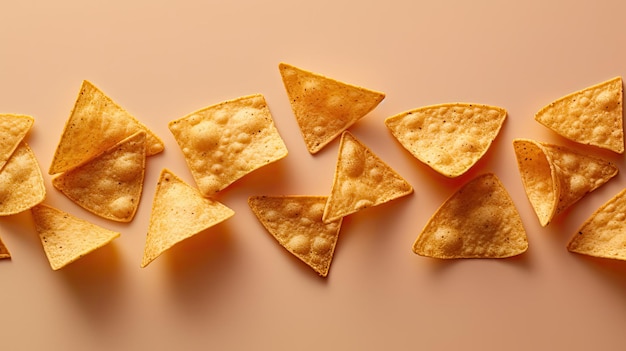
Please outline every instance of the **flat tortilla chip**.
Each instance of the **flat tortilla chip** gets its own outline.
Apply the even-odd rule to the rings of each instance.
[[[160,176],[153,202],[149,225],[141,267],[145,267],[164,252],[176,244],[234,216],[234,211],[219,202],[203,197],[198,191],[187,184],[167,169],[163,169]]]
[[[4,243],[3,242],[1,238],[0,239],[0,259],[6,259],[11,258],[11,255],[8,249]]]
[[[322,220],[327,224],[340,218],[367,208],[383,204],[400,197],[408,195],[413,192],[412,186],[394,170],[384,162],[367,147],[346,131],[342,135],[332,188],[326,204]]]
[[[526,251],[528,247],[527,237],[518,211],[508,193],[498,178],[493,174],[488,173],[477,177],[470,181],[445,201],[427,223],[413,245],[413,251],[417,254],[423,256],[444,259],[469,258],[504,258],[519,255]]]
[[[250,207],[267,231],[289,252],[309,266],[321,276],[326,277],[328,273],[341,226],[342,218],[326,223],[322,222],[322,217],[327,198],[323,196],[252,196],[248,201]]]
[[[256,94],[226,101],[200,110],[179,119],[170,122],[169,127],[182,151],[196,183],[203,196],[212,196],[246,175],[257,169],[286,157],[288,153],[287,149],[275,126],[269,109],[263,95]]]
[[[124,139],[139,131],[144,131],[146,135],[146,148],[148,157],[164,150],[164,145],[160,138],[90,82],[84,81],[70,116],[66,123],[49,170],[50,175],[67,171],[105,151]]]
[[[417,108],[385,119],[385,124],[400,144],[419,160],[443,175],[449,177],[457,177],[465,173],[477,162],[483,157],[498,134],[507,116],[506,110],[499,107],[479,104],[461,103],[449,103]]]
[[[12,215],[27,210],[43,201],[45,197],[46,193],[44,182],[39,164],[33,152],[26,142],[22,141],[8,161],[0,172],[0,216]]]
[[[624,189],[596,210],[584,223],[570,241],[567,247],[568,251],[590,256],[622,260],[626,260],[626,189]]]
[[[84,220],[57,209],[44,204],[39,204],[31,209],[33,216],[37,233],[38,233],[46,255],[53,270],[58,270],[88,254],[99,248],[104,246],[120,236],[120,233],[103,228]]]
[[[315,154],[355,123],[375,108],[384,98],[386,94],[345,83],[283,63],[279,63],[279,70],[296,119],[309,152]]]
[[[95,214],[104,218],[121,222],[128,222],[132,220],[139,205],[144,181],[146,153],[146,132],[140,131],[117,144],[103,153],[76,167],[53,178],[52,182],[53,186],[64,194],[78,205]]]
[[[30,116],[25,115],[7,114],[0,114],[0,170],[2,170],[4,166],[20,143],[25,137],[34,123],[34,119]]]
[[[591,145],[610,150],[620,154],[624,152],[623,109],[623,86],[621,76],[612,79],[570,94],[559,99],[542,108],[535,116],[535,120],[563,137],[582,144]]]
[[[526,139],[515,139],[513,143],[520,173],[526,193],[537,215],[542,226],[548,225],[553,218],[575,203],[587,194],[604,184],[618,173],[618,168],[610,162],[595,156],[585,155],[565,147]]]

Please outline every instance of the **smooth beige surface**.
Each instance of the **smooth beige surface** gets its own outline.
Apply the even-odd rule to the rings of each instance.
[[[112,1],[7,2],[1,7],[0,36],[0,112],[32,115],[36,120],[28,139],[43,169],[47,169],[83,78],[91,81],[164,139],[166,152],[148,159],[143,197],[134,221],[126,225],[96,218],[54,190],[46,175],[47,203],[122,234],[116,241],[55,273],[49,267],[29,213],[0,218],[0,233],[13,258],[0,261],[0,349],[5,350],[306,350],[455,349],[512,350],[543,349],[578,350],[623,348],[626,319],[626,263],[572,255],[565,248],[571,236],[594,210],[626,186],[624,156],[572,144],[534,121],[535,112],[560,96],[626,73],[626,3],[615,1],[428,1],[205,1]],[[256,219],[246,203],[250,195],[279,194],[328,195],[332,182],[338,139],[314,156],[307,152],[277,70],[281,61],[387,94],[384,101],[349,130],[413,185],[415,194],[345,218],[328,278],[323,279],[279,246]],[[254,172],[220,194],[218,199],[237,212],[233,218],[178,245],[144,269],[139,269],[156,182],[162,168],[169,167],[188,183],[194,184],[181,153],[166,123],[210,104],[254,93],[263,93],[290,153],[285,159]],[[530,244],[527,253],[513,259],[437,261],[412,254],[411,245],[430,216],[452,192],[474,176],[489,171],[498,174],[521,213]],[[481,161],[460,179],[446,179],[415,159],[396,142],[384,125],[384,118],[416,107],[455,101],[482,103],[505,107],[509,114],[498,138]],[[575,147],[614,160],[622,173],[541,228],[523,189],[512,146],[513,138],[531,138]]]

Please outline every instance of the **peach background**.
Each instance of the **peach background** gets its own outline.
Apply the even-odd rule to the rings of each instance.
[[[134,222],[122,225],[91,216],[54,190],[47,175],[48,203],[122,234],[118,240],[58,272],[51,271],[27,213],[0,219],[0,234],[14,257],[0,262],[0,346],[3,350],[276,349],[530,349],[617,349],[623,345],[626,322],[626,263],[571,255],[564,246],[587,216],[626,185],[623,173],[573,207],[546,228],[540,227],[523,191],[511,144],[513,138],[526,137],[573,146],[613,160],[626,172],[625,157],[570,144],[532,120],[540,107],[567,93],[626,73],[625,2],[616,1],[449,1],[231,1],[6,1],[0,8],[0,111],[33,115],[37,121],[28,139],[46,172],[82,80],[88,78],[162,137],[167,151],[149,160],[143,199]],[[267,234],[247,207],[247,196],[258,194],[327,194],[330,189],[338,145],[335,141],[314,157],[306,152],[276,67],[281,61],[388,94],[382,104],[350,130],[415,187],[414,195],[346,218],[328,279],[323,279],[287,253]],[[166,122],[212,103],[257,92],[264,94],[290,152],[288,157],[245,178],[218,196],[220,201],[237,211],[234,218],[175,247],[144,269],[139,268],[157,176],[167,166],[188,182],[193,182]],[[431,214],[457,187],[477,174],[495,171],[511,194],[523,218],[530,245],[527,253],[514,259],[438,261],[412,254],[411,245]],[[456,100],[505,106],[510,117],[486,157],[468,174],[457,180],[445,179],[418,162],[398,145],[382,123],[387,116],[415,107]]]

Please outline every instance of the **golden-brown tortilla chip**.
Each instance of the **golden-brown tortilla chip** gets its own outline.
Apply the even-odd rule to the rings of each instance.
[[[607,81],[588,87],[565,96],[549,104],[536,113],[535,118],[538,122],[562,136],[578,143],[595,146],[613,151],[620,154],[624,152],[623,109],[623,85],[621,76]]]
[[[32,150],[26,142],[22,141],[3,168],[0,172],[0,216],[12,215],[27,210],[43,201],[45,197],[46,193],[44,182],[39,164]]]
[[[252,196],[248,201],[250,207],[256,216],[269,233],[288,251],[310,267],[323,277],[327,276],[333,256],[343,218],[327,223],[322,222],[322,217],[327,197],[323,196]]]
[[[584,223],[570,241],[567,247],[569,251],[590,256],[622,260],[626,260],[626,189],[624,189],[596,210]]]
[[[520,173],[526,193],[537,215],[542,226],[548,225],[553,218],[575,203],[587,194],[604,184],[618,173],[618,168],[609,161],[594,156],[582,154],[566,147],[524,139],[515,139],[513,143]]]
[[[97,215],[107,219],[122,222],[128,222],[132,220],[140,203],[144,180],[146,153],[146,132],[140,131],[117,144],[103,153],[80,165],[59,175],[52,180],[53,186],[64,194],[78,205]]]
[[[507,116],[506,110],[500,107],[469,103],[447,103],[413,109],[385,119],[385,123],[395,138],[415,157],[441,174],[450,177],[457,177],[465,173],[477,162],[481,159],[497,136]]]
[[[25,137],[31,128],[35,120],[31,116],[11,114],[0,114],[0,170],[2,170],[4,166],[20,143]]]
[[[204,197],[195,189],[187,184],[167,169],[163,169],[160,176],[153,202],[149,225],[141,267],[145,267],[164,252],[176,244],[205,230],[233,216],[234,211],[218,202]]]
[[[256,94],[222,102],[197,111],[169,123],[169,128],[178,143],[196,183],[203,196],[209,197],[243,177],[259,168],[286,157],[288,153],[287,149],[275,126],[269,109],[262,94]]]
[[[164,145],[160,138],[90,82],[84,81],[70,116],[66,123],[49,170],[49,174],[57,174],[71,169],[103,152],[124,139],[139,131],[144,131],[146,135],[146,152],[148,156],[156,154],[164,150]]]
[[[413,190],[412,186],[394,170],[351,134],[346,131],[342,135],[332,188],[326,204],[322,220],[327,223],[364,209],[386,203],[397,198],[411,194]]]
[[[296,119],[309,152],[315,154],[343,132],[374,109],[386,97],[383,93],[352,85],[301,69],[285,63],[279,63],[279,70]]]
[[[93,251],[109,243],[120,236],[120,233],[103,228],[65,212],[44,204],[39,204],[31,209],[33,216],[37,233],[38,233],[48,260],[53,270],[57,270],[75,261]]]
[[[493,174],[484,174],[473,179],[465,185],[444,202],[428,222],[414,243],[413,250],[417,255],[443,259],[470,258],[504,258],[518,255],[526,251],[528,247],[527,237],[518,211],[508,193],[498,178]]]

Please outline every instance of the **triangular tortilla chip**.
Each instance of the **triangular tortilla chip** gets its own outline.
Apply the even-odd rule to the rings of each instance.
[[[31,209],[33,216],[37,233],[38,233],[48,260],[53,270],[57,270],[75,261],[93,251],[109,243],[120,236],[120,233],[103,228],[84,220],[57,209],[44,204],[39,204]]]
[[[585,155],[565,147],[526,139],[515,139],[513,143],[520,173],[526,193],[537,215],[542,226],[546,226],[557,215],[589,193],[604,184],[618,173],[618,168],[610,162],[594,156]]]
[[[256,216],[267,230],[285,249],[305,263],[323,277],[327,276],[333,256],[342,221],[342,217],[326,224],[322,221],[322,217],[327,197],[321,196],[252,196],[248,201],[250,207]]]
[[[35,120],[31,116],[10,114],[0,114],[0,171],[2,169],[15,150],[31,128]]]
[[[46,193],[44,182],[39,164],[32,150],[23,140],[0,172],[0,216],[5,216],[15,214],[27,210],[43,201]]]
[[[283,63],[279,63],[279,70],[296,119],[309,152],[314,154],[371,111],[384,99],[385,94],[342,82]]]
[[[53,178],[52,182],[53,186],[64,194],[78,205],[97,215],[107,219],[122,222],[128,222],[132,220],[139,205],[143,186],[145,168],[146,150],[145,144],[146,138],[145,132],[140,131],[117,144],[103,153],[80,165]]]
[[[219,202],[203,197],[198,191],[187,184],[167,169],[163,169],[160,176],[153,202],[148,231],[144,250],[144,254],[141,264],[142,269],[164,252],[176,244],[205,230],[233,216],[235,212]]]
[[[570,94],[559,99],[542,108],[535,116],[536,121],[549,128],[563,137],[582,144],[591,145],[610,150],[620,154],[624,152],[623,107],[623,86],[621,76]]]
[[[169,123],[169,128],[180,147],[200,192],[205,196],[211,196],[248,174],[259,168],[286,157],[288,153],[287,149],[275,126],[269,109],[263,95],[256,94],[222,102],[197,111]]]
[[[461,103],[449,103],[423,107],[401,113],[386,119],[385,123],[395,138],[415,157],[441,174],[450,177],[457,177],[468,171],[487,151],[499,132],[507,116],[506,110],[499,107],[479,104]]]
[[[4,243],[3,242],[1,238],[0,239],[0,259],[4,259],[11,258],[11,255],[8,249]]]
[[[331,193],[327,201],[322,220],[327,223],[364,209],[386,203],[397,198],[411,194],[413,190],[412,186],[394,170],[347,131],[342,135]]]
[[[498,178],[493,174],[484,174],[473,179],[465,185],[444,202],[428,222],[414,243],[413,250],[417,255],[443,259],[466,258],[503,258],[518,255],[526,251],[528,247],[527,237],[518,211],[508,193]]]
[[[590,256],[622,260],[626,260],[626,188],[596,210],[584,223],[570,241],[567,247],[569,251]]]
[[[130,135],[142,130],[146,133],[146,150],[148,156],[156,154],[164,150],[164,145],[160,138],[90,82],[84,81],[70,116],[66,123],[49,170],[49,174],[57,174],[71,169],[105,151]]]

